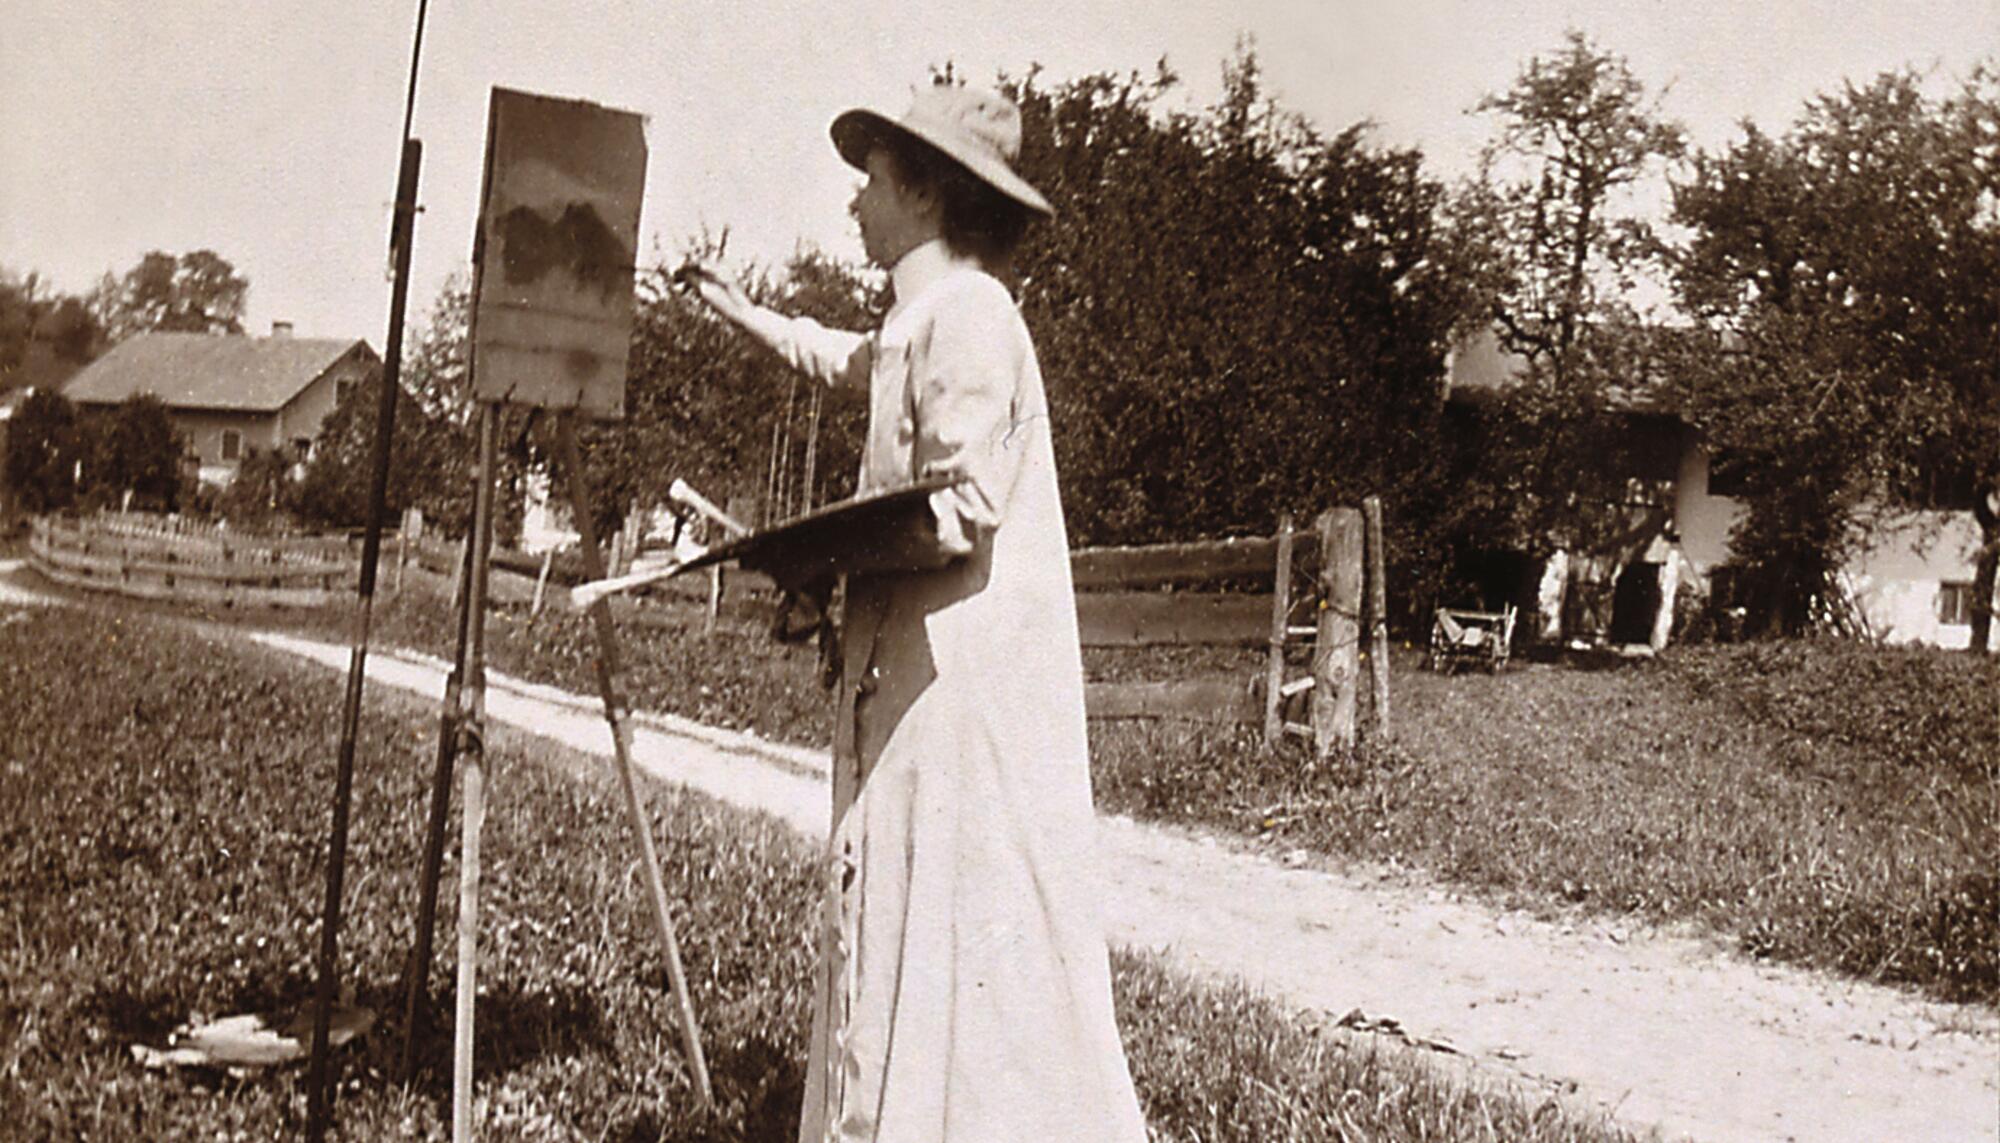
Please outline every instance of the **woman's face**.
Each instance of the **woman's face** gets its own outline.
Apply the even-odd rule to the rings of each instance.
[[[866,254],[871,263],[886,269],[893,266],[907,251],[939,235],[934,197],[904,183],[891,155],[879,146],[871,151],[866,162],[867,177],[848,208],[859,225]]]

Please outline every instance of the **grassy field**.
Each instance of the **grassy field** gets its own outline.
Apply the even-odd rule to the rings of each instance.
[[[0,1113],[9,1137],[32,1139],[268,1139],[297,1134],[304,1109],[300,1067],[249,1076],[144,1071],[127,1052],[188,1018],[296,1006],[310,996],[339,687],[331,674],[136,610],[0,611]],[[496,800],[485,831],[479,1077],[484,1138],[552,1140],[759,1140],[788,1138],[801,1087],[811,875],[809,846],[774,822],[691,795],[660,792],[652,805],[719,1098],[713,1115],[693,1111],[622,815],[602,763],[499,732],[491,744]],[[1151,958],[1120,956],[1115,965],[1121,1024],[1156,1140],[1606,1141],[1629,1137],[1555,1106],[1473,1090],[1339,1034],[1298,1022],[1242,989],[1191,982]],[[360,750],[342,962],[359,1000],[386,1013],[374,1032],[341,1054],[340,1136],[352,1139],[444,1139],[448,1112],[449,989],[442,957],[435,977],[438,1017],[419,1049],[426,1069],[411,1092],[384,1079],[402,1037],[394,988],[409,939],[422,809],[436,726],[431,703],[373,691]],[[448,891],[438,948],[454,947]]]
[[[1500,675],[1433,676],[1407,651],[1394,658],[1397,744],[1315,768],[1295,749],[1272,756],[1246,731],[1136,722],[1093,724],[1094,770],[1100,807],[1142,818],[1227,831],[1274,845],[1399,864],[1518,904],[1628,916],[1649,923],[1692,923],[1759,955],[1921,989],[1938,998],[2000,1004],[2000,658],[1822,642],[1677,648],[1660,660],[1592,671],[1519,665]],[[635,702],[788,741],[819,746],[831,733],[811,648],[778,646],[765,636],[755,600],[704,640],[694,606],[647,606],[622,626]],[[490,626],[492,660],[503,669],[590,692],[591,639],[579,617],[552,610],[533,624],[504,609]],[[1092,653],[1089,669],[1104,677],[1165,676],[1182,667],[1254,669],[1254,658],[1233,652]],[[384,637],[450,654],[442,605],[414,590],[385,608]]]
[[[1911,984],[1943,999],[2000,1002],[2000,798],[1996,798],[1994,719],[1979,710],[2000,687],[2000,672],[1962,656],[1815,644],[1811,646],[1685,649],[1658,663],[1602,672],[1531,668],[1446,678],[1412,669],[1396,673],[1397,744],[1320,767],[1264,755],[1247,735],[1139,725],[1100,728],[1095,759],[1100,805],[1146,817],[1186,821],[1315,850],[1400,865],[1550,912],[1572,909],[1695,925],[1733,940],[1748,952],[1872,980]]]

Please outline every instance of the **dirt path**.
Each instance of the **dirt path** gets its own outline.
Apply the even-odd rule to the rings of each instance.
[[[1555,925],[1460,899],[1410,876],[1350,865],[1292,866],[1233,842],[1107,817],[1100,835],[1108,930],[1113,942],[1159,951],[1197,973],[1232,975],[1296,1007],[1414,1047],[1477,1081],[1516,1084],[1610,1111],[1628,1125],[1701,1141],[1987,1142],[2000,1139],[2000,1018],[1989,1012],[1925,1003],[1898,992],[1745,961],[1698,939],[1626,929],[1601,919]],[[634,754],[648,773],[781,818],[808,836],[825,833],[827,757],[664,715],[638,716]],[[493,720],[592,754],[609,755],[609,736],[594,700],[495,674],[487,706]],[[425,656],[377,651],[370,658],[371,679],[435,698],[442,694],[444,664]],[[12,607],[67,603],[13,574],[19,561],[0,561],[0,622]],[[347,648],[279,635],[250,635],[265,645],[345,672]]]
[[[1487,1080],[1522,1084],[1612,1112],[1629,1125],[1705,1141],[1990,1141],[2000,1137],[2000,1019],[1990,1013],[1922,1002],[1902,993],[1745,961],[1697,939],[1627,929],[1604,921],[1553,924],[1467,902],[1406,876],[1349,867],[1295,868],[1224,841],[1108,817],[1101,834],[1109,933],[1115,942],[1159,951],[1196,972],[1236,976],[1297,1007],[1329,1015],[1435,1052],[1437,1061]],[[649,774],[777,815],[808,835],[826,830],[825,756],[666,716],[643,715],[635,735],[635,756]],[[609,735],[593,700],[495,674],[488,695],[489,717],[593,754],[609,754]],[[435,697],[442,693],[443,663],[415,654],[375,653],[370,677]],[[258,635],[256,641],[344,671],[346,649],[282,636]]]

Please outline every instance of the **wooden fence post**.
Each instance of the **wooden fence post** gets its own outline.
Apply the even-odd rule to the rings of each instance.
[[[1263,739],[1266,750],[1275,748],[1283,734],[1283,717],[1284,651],[1289,620],[1293,554],[1293,519],[1288,511],[1280,516],[1275,563],[1271,632],[1267,660]]]
[[[398,553],[393,592],[400,595],[406,568],[410,558],[411,547],[421,538],[422,520],[421,510],[412,506],[405,508],[398,532]]]
[[[544,605],[546,588],[550,576],[555,549],[551,547],[545,551],[535,586],[529,613],[529,622],[532,623],[538,616]]]
[[[1362,585],[1363,537],[1362,513],[1355,508],[1336,508],[1323,512],[1318,521],[1321,562],[1322,601],[1314,650],[1313,722],[1316,756],[1323,761],[1338,748],[1351,748],[1355,741]]]
[[[452,608],[455,612],[464,598],[463,594],[467,588],[467,563],[470,557],[465,554],[474,542],[473,541],[470,528],[463,542],[453,577],[451,599]]]
[[[1386,742],[1392,737],[1389,661],[1389,646],[1386,609],[1385,561],[1382,502],[1378,497],[1367,497],[1363,504],[1366,530],[1367,586],[1366,594],[1370,631],[1370,670],[1373,687],[1372,717],[1369,724],[1371,741]]]

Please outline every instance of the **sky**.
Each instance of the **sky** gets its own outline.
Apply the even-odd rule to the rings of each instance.
[[[488,91],[496,85],[592,101],[645,115],[651,153],[641,230],[646,250],[672,259],[694,233],[728,229],[731,261],[781,262],[803,242],[858,262],[860,241],[844,210],[857,178],[833,153],[825,128],[840,110],[865,105],[898,116],[933,67],[949,62],[975,82],[1040,66],[1049,82],[1100,72],[1148,71],[1163,57],[1185,79],[1181,100],[1206,104],[1241,36],[1252,38],[1271,95],[1329,132],[1369,119],[1381,144],[1418,147],[1441,178],[1468,175],[1493,122],[1467,110],[1575,28],[1622,56],[1700,146],[1726,146],[1743,118],[1782,131],[1813,94],[1909,65],[1947,85],[2000,53],[2000,0],[927,0],[849,0],[841,4],[430,0],[412,132],[425,143],[410,314],[419,320],[450,272],[467,265],[481,179]],[[380,349],[388,321],[387,228],[396,170],[417,0],[9,0],[0,47],[0,268],[77,293],[155,250],[215,249],[249,279],[248,329],[291,320],[299,336],[362,337]]]

